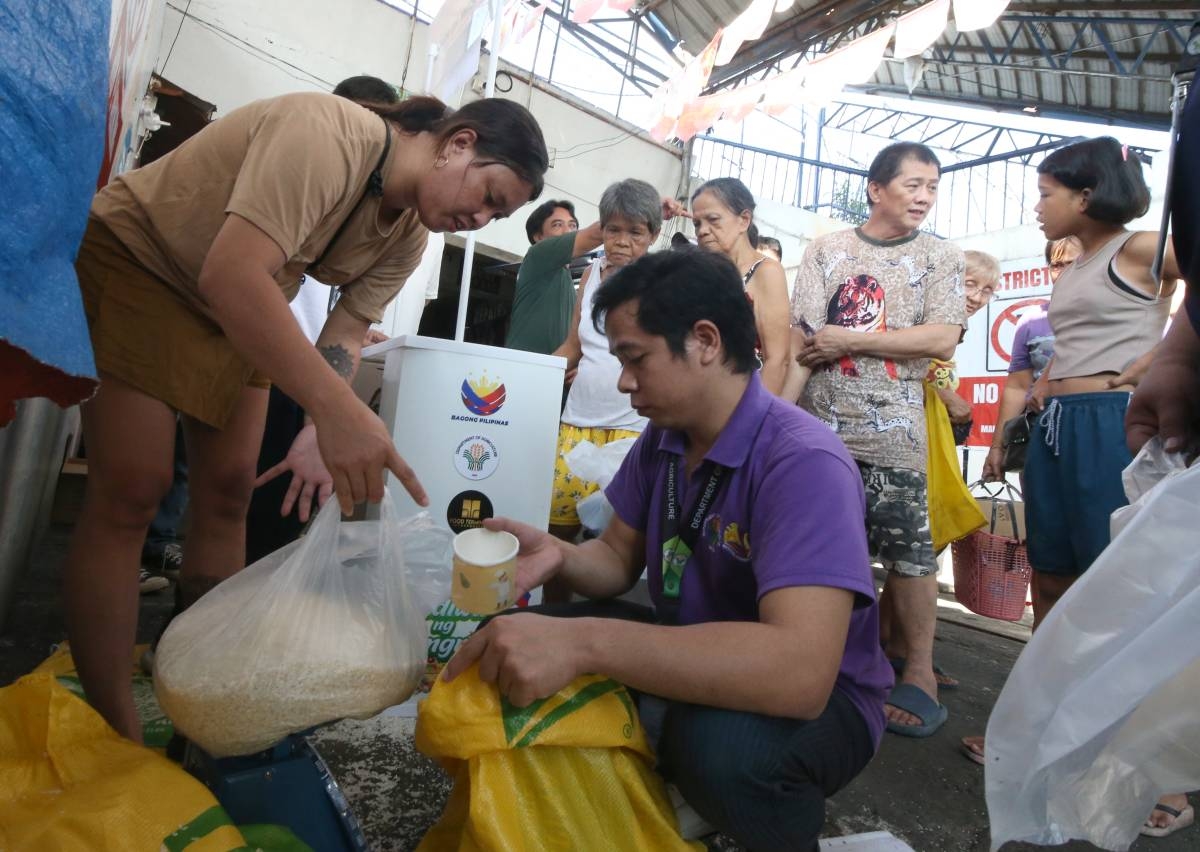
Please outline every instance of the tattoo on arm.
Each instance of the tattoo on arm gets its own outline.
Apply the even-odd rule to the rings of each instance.
[[[335,344],[330,346],[318,347],[319,352],[339,376],[349,381],[353,375],[354,369],[354,358],[342,344]]]

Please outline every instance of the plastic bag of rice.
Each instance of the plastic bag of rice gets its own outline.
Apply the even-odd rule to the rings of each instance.
[[[426,513],[400,520],[390,497],[383,501],[381,521],[343,522],[336,500],[329,500],[303,538],[271,554],[213,589],[170,623],[156,650],[154,680],[158,701],[179,732],[215,757],[247,754],[270,747],[289,734],[340,718],[367,718],[410,697],[424,672],[427,654],[426,614],[449,595],[453,534],[435,525]]]

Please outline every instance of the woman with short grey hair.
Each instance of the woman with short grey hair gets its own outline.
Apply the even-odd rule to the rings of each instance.
[[[575,309],[567,339],[553,354],[566,357],[570,391],[561,418],[550,518],[550,532],[563,540],[572,541],[581,529],[576,507],[579,501],[599,489],[596,483],[581,480],[571,473],[563,457],[579,443],[587,440],[600,448],[610,442],[638,436],[648,422],[633,409],[629,395],[617,389],[622,365],[610,352],[603,329],[592,326],[591,307],[597,290],[610,275],[643,256],[660,232],[664,217],[671,214],[659,193],[645,181],[628,179],[610,185],[603,193],[599,203],[604,256],[593,261],[581,279]],[[551,583],[543,591],[547,603],[564,599]]]

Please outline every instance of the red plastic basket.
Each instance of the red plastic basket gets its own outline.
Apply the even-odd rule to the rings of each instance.
[[[1010,621],[1018,621],[1023,618],[1031,574],[1024,543],[1011,538],[992,534],[984,530],[978,530],[964,538],[952,543],[952,549],[956,599],[971,611],[983,616]]]
[[[952,543],[952,551],[956,599],[971,611],[984,616],[1007,621],[1019,621],[1024,614],[1031,574],[1025,543],[1013,536],[996,535],[996,513],[993,508],[990,530],[980,529]]]

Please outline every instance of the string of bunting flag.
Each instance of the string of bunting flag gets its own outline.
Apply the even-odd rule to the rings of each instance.
[[[924,64],[919,56],[941,36],[948,26],[951,8],[958,33],[992,26],[1011,0],[933,0],[830,52],[803,61],[792,70],[732,89],[701,96],[713,68],[731,61],[742,43],[760,38],[777,7],[788,0],[755,0],[724,29],[718,30],[706,46],[653,93],[649,134],[660,142],[671,138],[686,141],[721,119],[740,122],[756,108],[775,115],[794,105],[827,103],[846,86],[864,84],[872,78],[894,38],[892,59],[906,60],[905,78],[911,92],[917,84]],[[599,9],[607,0],[584,0]]]
[[[742,121],[756,108],[775,115],[794,105],[827,103],[846,86],[867,83],[883,60],[889,43],[893,45],[892,58],[905,61],[905,79],[911,92],[918,83],[924,66],[920,55],[940,37],[948,26],[951,10],[958,33],[992,26],[1011,0],[932,0],[835,50],[800,62],[795,69],[732,89],[701,96],[713,69],[731,61],[742,44],[760,39],[775,13],[789,9],[795,0],[754,0],[728,26],[718,30],[708,44],[673,74],[652,94],[648,131],[659,142],[672,138],[685,142],[719,120]],[[502,15],[499,51],[522,41],[538,24],[547,7],[545,1],[534,4],[519,0],[447,0],[431,25],[431,93],[451,102],[478,68],[481,43],[494,14]],[[579,0],[570,13],[571,22],[584,25],[603,9],[627,13],[638,0]]]

